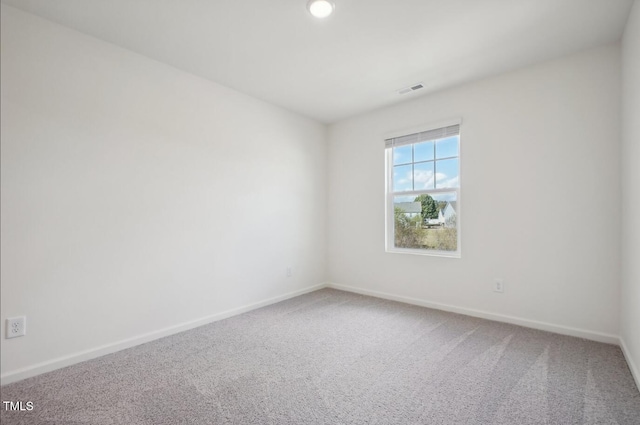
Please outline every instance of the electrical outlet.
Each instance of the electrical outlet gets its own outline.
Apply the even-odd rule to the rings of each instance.
[[[292,275],[292,268],[291,266],[287,266],[286,271],[286,275],[287,277],[291,277]]]
[[[505,280],[496,278],[494,281],[494,292],[503,293],[504,291],[504,281]]]
[[[6,318],[6,339],[13,338],[23,336],[26,334],[26,316],[19,316],[21,317]]]

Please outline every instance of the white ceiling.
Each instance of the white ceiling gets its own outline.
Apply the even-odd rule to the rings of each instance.
[[[633,0],[335,0],[335,14],[324,20],[315,19],[308,12],[304,0],[3,0],[8,4],[288,109],[328,123],[393,103],[476,79],[618,40],[622,34]],[[426,88],[401,97],[396,91],[417,82],[423,82]]]

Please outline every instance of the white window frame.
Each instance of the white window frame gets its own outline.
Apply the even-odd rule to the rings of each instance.
[[[462,180],[462,154],[461,147],[462,119],[456,118],[410,128],[389,133],[384,136],[385,144],[385,247],[387,253],[398,253],[455,258],[461,258],[462,202],[461,192]],[[458,172],[459,182],[457,188],[446,188],[393,192],[393,148],[388,146],[388,141],[395,138],[411,135],[418,133],[449,127],[455,125],[461,126],[458,135]],[[456,193],[457,251],[438,250],[432,249],[400,248],[395,246],[394,201],[395,196],[417,196],[424,194]]]

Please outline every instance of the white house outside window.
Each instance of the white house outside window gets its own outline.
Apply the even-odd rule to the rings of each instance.
[[[460,257],[460,120],[454,123],[395,137],[391,137],[386,140],[386,164],[387,168],[386,211],[387,221],[386,230],[387,252],[403,252]]]

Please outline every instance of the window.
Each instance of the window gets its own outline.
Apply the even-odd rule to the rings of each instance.
[[[386,192],[386,246],[388,252],[403,252],[460,257],[460,120],[455,123],[424,131],[388,138],[386,144],[387,187]]]

